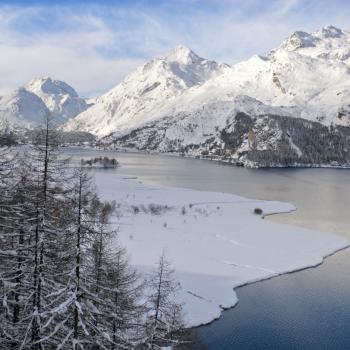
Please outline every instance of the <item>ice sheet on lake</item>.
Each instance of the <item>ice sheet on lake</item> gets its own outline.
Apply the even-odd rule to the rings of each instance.
[[[182,287],[179,297],[184,303],[186,322],[187,326],[194,326],[209,322],[220,316],[222,309],[235,305],[237,298],[233,288],[238,286],[296,270],[320,264],[326,256],[349,245],[349,241],[338,236],[270,222],[255,214],[253,209],[262,208],[264,215],[274,213],[289,212],[295,209],[293,205],[287,203],[263,201],[244,198],[236,195],[183,189],[146,186],[136,179],[127,179],[120,177],[113,172],[96,172],[97,189],[104,200],[115,200],[119,203],[118,214],[114,219],[118,227],[120,240],[127,248],[133,264],[145,272],[154,267],[163,249],[176,270],[176,276]]]

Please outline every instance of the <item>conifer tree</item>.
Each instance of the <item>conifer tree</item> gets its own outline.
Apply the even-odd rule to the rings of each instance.
[[[170,266],[162,254],[157,270],[148,282],[149,297],[145,305],[144,286],[134,268],[130,265],[125,249],[119,245],[117,234],[110,221],[116,203],[101,202],[95,192],[87,169],[69,167],[67,161],[60,156],[56,133],[51,126],[51,120],[47,118],[45,126],[35,133],[34,146],[28,148],[15,158],[22,160],[16,164],[11,150],[0,150],[0,348],[16,350],[23,349],[37,350],[56,349],[60,350],[131,349],[144,341],[154,348],[161,344],[177,342],[172,333],[181,325],[181,306],[175,300],[176,287]]]
[[[148,280],[148,287],[150,291],[148,299],[149,307],[149,313],[147,325],[148,339],[148,343],[151,349],[158,349],[162,346],[166,346],[177,342],[173,335],[175,331],[182,327],[182,305],[176,301],[176,297],[179,290],[179,285],[175,282],[174,275],[174,271],[170,263],[166,258],[164,252],[163,252],[158,262],[156,270],[151,274]]]
[[[9,348],[14,348],[16,345],[17,331],[16,327],[19,319],[19,299],[22,275],[21,269],[23,262],[22,258],[24,251],[22,245],[23,237],[17,229],[17,215],[21,212],[14,199],[13,191],[16,186],[17,177],[11,176],[14,171],[15,166],[14,157],[9,149],[3,146],[0,150],[0,325],[0,344],[5,344]]]
[[[58,265],[61,253],[58,248],[62,235],[62,223],[59,208],[64,207],[63,183],[65,179],[61,172],[65,169],[65,162],[60,160],[58,150],[58,143],[51,125],[51,120],[47,117],[44,127],[36,132],[35,146],[30,148],[28,152],[22,156],[23,163],[21,173],[21,178],[17,187],[14,205],[17,209],[16,232],[18,238],[19,250],[22,254],[17,254],[18,266],[16,274],[20,277],[24,287],[21,291],[20,299],[23,306],[19,305],[16,309],[17,316],[21,312],[18,324],[21,328],[17,333],[17,338],[20,348],[40,349],[57,344],[57,330],[52,315],[61,301],[61,296],[56,293],[62,286],[57,274],[59,272]]]
[[[130,266],[125,248],[118,246],[110,256],[111,264],[107,269],[107,281],[106,298],[109,302],[111,306],[110,312],[107,321],[110,325],[110,330],[112,337],[112,349],[116,349],[120,348],[120,344],[126,346],[130,346],[134,343],[142,341],[144,337],[144,328],[142,324],[145,318],[146,307],[140,300],[143,290],[143,284],[140,283],[140,279],[135,269]]]

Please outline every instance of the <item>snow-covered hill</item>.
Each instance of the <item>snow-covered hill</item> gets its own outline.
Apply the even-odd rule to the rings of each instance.
[[[67,84],[63,82],[49,78],[39,78],[31,81],[24,87],[18,89],[11,94],[0,99],[0,131],[9,130],[19,131],[32,128],[40,124],[46,116],[51,115],[56,124],[62,124],[87,109],[89,105],[86,101],[78,96],[74,89]]]

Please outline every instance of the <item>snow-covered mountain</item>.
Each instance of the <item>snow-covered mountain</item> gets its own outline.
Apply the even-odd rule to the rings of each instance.
[[[50,112],[42,100],[38,96],[24,88],[20,88],[9,95],[2,97],[0,101],[0,131],[7,130],[26,129],[30,128],[34,125],[38,125]]]
[[[144,64],[131,74],[121,83],[104,95],[96,99],[96,104],[65,125],[65,130],[84,130],[100,136],[104,136],[116,131],[126,130],[157,119],[166,114],[170,106],[175,105],[178,98],[184,94],[197,88],[207,81],[223,73],[229,66],[225,64],[221,64],[201,58],[189,49],[183,46],[177,46],[170,54],[163,58],[156,58]]]
[[[70,86],[64,82],[58,80],[54,80],[48,77],[44,77],[42,78],[34,79],[25,86],[25,89],[32,92],[42,99],[46,106],[50,111],[52,116],[58,123],[62,123],[76,116],[88,108],[88,104],[84,99],[79,97],[76,91]]]
[[[350,165],[350,159],[350,46],[350,33],[329,25],[314,33],[295,32],[278,47],[264,56],[256,55],[247,60],[230,66],[201,58],[187,48],[178,45],[167,57],[154,59],[140,67],[117,86],[96,100],[95,105],[62,126],[65,131],[88,131],[101,138],[104,144],[165,152],[176,152],[196,156],[206,156],[249,165],[305,165],[316,164]],[[311,147],[314,138],[318,144]]]
[[[5,96],[0,99],[0,131],[3,131],[4,129],[17,130],[29,129],[38,125],[43,121],[46,116],[51,115],[56,124],[62,124],[87,109],[89,105],[84,99],[79,97],[73,88],[63,82],[46,77],[31,80],[25,87],[20,88],[9,95]]]
[[[102,143],[166,152],[177,152],[198,156],[209,156],[245,164],[264,163],[267,157],[272,165],[284,163],[278,152],[288,155],[289,164],[311,164],[315,158],[320,163],[349,165],[350,137],[350,33],[329,25],[314,33],[296,32],[265,56],[255,55],[249,59],[231,66],[202,58],[185,46],[178,46],[165,57],[153,59],[140,67],[107,93],[95,99],[92,107],[77,96],[76,92],[64,83],[45,78],[34,80],[18,93],[0,100],[0,118],[19,122],[24,120],[31,125],[47,110],[60,122],[69,119],[61,128],[65,131],[89,132],[100,138]],[[322,155],[322,147],[308,147],[308,131],[328,151]],[[43,102],[43,106],[33,95]]]
[[[255,109],[250,104],[254,101],[265,106],[264,113],[275,113],[276,108],[282,108],[285,115],[305,118],[314,121],[319,121],[327,125],[332,123],[350,126],[350,33],[334,27],[328,26],[314,33],[295,32],[276,49],[271,51],[267,56],[256,56],[232,66],[221,64],[201,58],[186,47],[178,46],[167,57],[154,59],[140,67],[117,86],[96,100],[96,104],[66,124],[65,130],[84,130],[102,137],[112,133],[123,134],[148,123],[181,113],[192,114],[196,120],[202,109],[207,111],[206,105],[215,104],[216,110],[202,115],[203,123],[222,127],[225,123],[225,112],[226,108],[242,110]],[[245,95],[252,99],[244,99],[248,104],[242,103]],[[221,111],[219,103],[225,106]]]

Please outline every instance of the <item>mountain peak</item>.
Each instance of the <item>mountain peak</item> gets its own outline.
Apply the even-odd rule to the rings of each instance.
[[[288,38],[282,43],[281,47],[289,51],[293,51],[298,49],[301,48],[310,47],[314,47],[316,43],[320,40],[313,35],[303,31],[296,31]]]
[[[33,86],[39,87],[39,86],[41,87],[45,85],[49,85],[54,84],[54,82],[52,78],[47,76],[39,76],[41,77],[36,77],[32,79],[28,82],[26,86],[28,87],[30,86],[35,87]]]
[[[199,60],[201,59],[198,55],[194,53],[191,49],[183,45],[178,45],[164,58],[169,62],[177,62],[185,65],[194,63]]]
[[[310,33],[312,34],[302,31],[297,31],[295,32],[281,44],[280,48],[284,49],[288,51],[294,51],[303,48],[310,48],[318,46],[322,42],[332,42],[332,39],[338,39],[343,37],[347,34],[341,29],[331,25],[324,27],[316,32]],[[334,41],[337,42],[337,40]]]
[[[74,88],[62,81],[53,79],[47,76],[43,76],[31,80],[25,87],[26,90],[31,92],[39,97],[50,111],[53,116],[58,122],[62,122],[75,116],[88,108],[88,106],[84,99],[80,98]]]
[[[331,25],[330,25],[322,28],[318,33],[321,36],[325,38],[338,38],[344,35],[344,31],[341,29]]]
[[[63,95],[68,95],[72,97],[77,98],[78,96],[77,92],[70,86],[63,81],[55,80],[46,76],[34,78],[26,85],[26,89],[35,93],[42,93],[52,95],[60,94]]]

